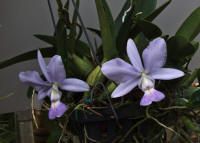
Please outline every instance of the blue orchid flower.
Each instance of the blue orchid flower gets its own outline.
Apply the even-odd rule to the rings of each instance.
[[[49,119],[54,119],[57,117],[61,117],[67,109],[67,106],[60,101],[62,94],[59,90],[59,88],[66,91],[79,92],[84,92],[89,90],[89,87],[87,83],[81,80],[74,78],[66,78],[66,74],[63,63],[62,62],[61,56],[57,55],[53,56],[50,60],[49,64],[46,66],[45,62],[39,50],[38,49],[37,57],[38,55],[38,60],[41,70],[45,77],[47,81],[43,81],[40,76],[38,72],[34,71],[20,72],[19,75],[19,79],[24,83],[34,88],[38,93],[38,99],[40,100],[46,97],[47,96],[50,98],[51,102],[51,106],[49,112]]]
[[[107,62],[103,64],[101,69],[104,75],[108,78],[112,80],[120,83],[118,87],[114,90],[111,96],[114,98],[120,97],[125,95],[128,93],[137,86],[144,92],[144,95],[141,100],[140,103],[141,106],[145,106],[149,105],[153,102],[158,102],[165,98],[165,95],[161,92],[157,90],[154,88],[156,79],[163,80],[169,80],[177,78],[184,76],[183,72],[179,70],[171,68],[162,68],[166,61],[167,55],[166,43],[164,39],[160,38],[157,38],[150,42],[150,43],[144,51],[142,55],[144,66],[143,65],[139,54],[136,46],[133,40],[129,39],[127,43],[127,54],[131,63],[132,64],[130,64],[119,58],[114,59]]]

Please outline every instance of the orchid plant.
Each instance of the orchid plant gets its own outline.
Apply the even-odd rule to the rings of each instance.
[[[53,24],[55,28],[55,33],[51,35],[46,35],[36,34],[35,37],[51,45],[50,47],[33,50],[2,62],[0,62],[0,69],[23,61],[37,58],[42,74],[35,71],[19,72],[19,80],[29,86],[29,91],[28,98],[36,89],[38,99],[45,101],[41,108],[48,111],[48,116],[42,116],[50,134],[47,138],[49,142],[69,143],[74,142],[75,139],[94,142],[129,142],[152,143],[179,142],[184,143],[191,142],[193,136],[198,136],[200,127],[199,120],[200,90],[199,83],[192,83],[200,77],[200,69],[191,71],[188,67],[193,56],[199,48],[199,42],[194,39],[200,33],[200,8],[195,9],[187,19],[183,23],[173,36],[169,36],[168,33],[162,33],[161,29],[152,22],[172,1],[168,0],[162,5],[156,8],[157,0],[126,0],[122,9],[116,19],[114,20],[106,0],[95,0],[99,21],[100,29],[97,29],[85,26],[78,9],[80,4],[80,0],[66,0],[65,4],[62,0],[57,0],[58,10],[58,20],[56,24],[51,9],[51,5],[49,5],[50,12]],[[72,15],[69,9],[71,2],[75,9]],[[51,58],[47,66],[43,58]],[[87,42],[80,39],[84,32]],[[88,31],[92,32],[95,37],[88,37]],[[96,37],[100,38],[103,43],[98,43]],[[168,135],[167,130],[171,131],[173,135]],[[97,87],[100,84],[103,88]],[[95,135],[100,132],[102,135]],[[93,129],[91,133],[89,129]],[[107,129],[105,129],[105,122]]]

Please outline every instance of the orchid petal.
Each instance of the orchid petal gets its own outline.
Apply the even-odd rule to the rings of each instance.
[[[52,81],[57,83],[61,83],[66,77],[66,75],[63,63],[62,62],[61,56],[56,55],[51,58],[49,63],[47,67],[47,72]]]
[[[132,64],[136,71],[137,70],[138,72],[142,72],[144,70],[143,67],[140,56],[138,52],[137,48],[133,40],[131,39],[129,39],[127,43],[127,54],[129,58],[129,60],[130,60]]]
[[[165,95],[161,92],[157,90],[154,89],[153,93],[152,94],[152,101],[157,102],[158,102],[164,99],[165,97]]]
[[[153,89],[146,90],[144,95],[141,100],[140,103],[141,106],[148,106],[149,105],[153,102],[158,102],[164,99],[165,97],[165,95],[161,92],[152,88]]]
[[[49,119],[51,119],[51,120],[56,118],[57,117],[61,117],[67,109],[67,106],[59,101],[58,101],[54,103],[53,102],[50,109],[49,110]]]
[[[141,106],[147,106],[151,104],[152,102],[151,97],[148,95],[144,94],[144,95],[141,100],[140,103]]]
[[[51,80],[47,72],[47,68],[44,60],[40,51],[38,50],[37,54],[39,66],[40,66],[41,70],[45,77],[50,83],[51,81]]]
[[[149,45],[148,45],[146,49],[145,48],[142,55],[145,69],[145,73],[146,71],[147,73],[153,71],[155,69],[160,68],[165,64],[167,55],[166,44],[165,40],[161,38],[156,38],[155,40],[151,41]]]
[[[39,100],[40,100],[46,97],[47,95],[48,97],[48,94],[49,88],[43,88],[38,91],[38,95],[37,95]]]
[[[117,87],[112,93],[111,97],[114,98],[120,97],[126,95],[128,93],[137,86],[139,80],[137,79],[133,80],[130,80],[119,84],[121,85],[117,86]]]
[[[51,86],[46,82],[42,80],[38,72],[34,71],[28,71],[26,72],[21,72],[19,73],[19,77],[20,81],[34,88],[36,88],[37,92],[40,88],[40,86],[44,86],[49,87]]]
[[[84,92],[89,90],[89,85],[85,82],[81,80],[74,78],[67,78],[67,80],[66,78],[60,86],[60,88],[67,91],[78,92]]]
[[[103,73],[107,78],[121,83],[121,82],[125,82],[125,81],[129,80],[134,77],[138,74],[136,71],[134,71],[133,67],[128,63],[119,58],[115,58],[115,59],[109,61],[103,64],[101,69]]]
[[[177,78],[184,76],[184,72],[181,71],[176,69],[168,68],[160,68],[155,71],[151,73],[150,72],[150,76],[154,79],[167,80],[169,80]]]

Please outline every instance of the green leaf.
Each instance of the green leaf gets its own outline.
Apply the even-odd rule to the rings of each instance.
[[[74,50],[76,43],[76,31],[77,19],[77,15],[76,10],[74,10],[72,20],[72,24],[70,26],[69,43],[68,41],[69,45],[70,48],[69,51],[73,53],[74,51]],[[76,7],[79,8],[80,1],[78,0],[76,0]]]
[[[64,8],[68,10],[69,9],[70,1],[71,0],[67,0],[64,6]]]
[[[145,36],[146,37],[150,40],[151,40],[162,35],[162,32],[159,27],[152,23],[145,20],[137,20],[137,22],[136,20],[137,24],[135,28],[133,29],[143,32]],[[135,33],[133,34],[137,34],[139,33]],[[133,31],[134,33],[134,30]]]
[[[90,49],[87,43],[84,42],[80,40],[76,40],[76,45],[74,51],[75,49],[75,54],[79,56],[80,57],[86,57],[91,58],[91,54]]]
[[[50,44],[55,46],[56,44],[56,38],[54,36],[44,35],[39,34],[35,34],[34,36],[39,39]]]
[[[126,44],[129,37],[133,38],[133,39],[138,36],[138,34],[142,32],[147,39],[151,40],[162,35],[162,32],[159,27],[152,23],[148,21],[144,20],[137,19],[135,18],[131,20],[131,18],[134,14],[130,12],[130,13],[127,14],[125,21],[122,26],[119,32],[117,39],[117,47],[120,54],[125,54]],[[141,38],[141,33],[140,36]]]
[[[191,58],[194,54],[196,52],[197,48],[192,45],[186,38],[179,36],[173,36],[175,37],[171,37],[167,42],[167,44],[168,50],[167,48],[168,56],[168,62],[170,62],[170,61],[174,63],[179,66],[185,64],[187,61],[188,63],[188,58]]]
[[[197,91],[193,93],[190,99],[190,103],[189,106],[193,107],[197,106],[197,108],[200,104],[200,90],[197,90]]]
[[[17,56],[4,61],[0,62],[0,69],[13,65],[17,63],[18,63],[34,59],[38,58],[37,57],[37,50],[33,50],[19,55]],[[41,48],[40,50],[43,56],[46,57],[51,57],[56,54],[56,52],[55,48],[49,47],[47,48]]]
[[[172,0],[168,0],[168,1],[155,10],[148,16],[144,19],[148,21],[153,21],[166,7],[170,4]]]
[[[200,44],[198,44],[200,43],[196,41],[192,41],[191,44],[196,48],[196,52],[198,49]]]
[[[78,71],[79,75],[85,77],[87,77],[90,72],[91,72],[94,67],[87,58],[83,57],[83,58],[78,57],[77,55],[73,54],[72,56],[72,60],[74,64],[75,68],[76,66],[76,71]]]
[[[143,50],[146,48],[149,43],[149,40],[145,37],[144,33],[139,33],[134,39],[135,43],[138,48],[139,53],[142,54]]]
[[[196,78],[200,75],[200,69],[196,69],[192,74],[192,75],[187,78],[187,80],[183,81],[185,82],[181,84],[181,87],[186,87],[191,86],[191,85]]]
[[[195,94],[193,93],[200,89],[199,87],[195,87],[189,86],[188,88],[184,89],[184,92],[183,93],[185,98],[189,98],[193,95],[191,94]]]
[[[135,25],[135,21],[133,21],[132,17],[136,16],[135,15],[135,11],[134,13],[133,7],[127,14],[124,22],[121,26],[118,33],[117,34],[117,41],[116,43],[118,51],[121,57],[123,57],[123,55],[127,52],[125,52],[126,50],[126,46],[128,38],[132,37],[131,36],[131,32],[133,28]]]
[[[65,24],[63,20],[61,19],[59,19],[59,20],[56,27],[56,49],[57,49],[56,53],[62,57],[62,61],[64,65],[66,71],[68,70],[66,70],[67,68],[67,57],[68,59],[67,54],[68,53],[67,46],[67,38]]]
[[[194,10],[191,14],[183,23],[176,33],[176,35],[185,37],[187,40],[191,41],[199,34],[200,30],[200,7],[198,7],[198,8]]]
[[[136,0],[134,1],[136,13],[142,12],[142,15],[141,13],[140,18],[144,18],[150,15],[155,9],[157,4],[157,0]]]
[[[122,19],[126,10],[129,9],[130,5],[130,0],[126,0],[126,1],[121,10],[115,21],[115,25],[117,33],[118,33],[118,30],[119,32],[121,25],[122,27],[123,22],[122,24]]]
[[[95,0],[99,21],[101,31],[103,47],[104,59],[106,59],[108,60],[113,58],[117,56],[116,41],[116,34],[114,21],[110,10],[107,4],[106,0]]]
[[[97,29],[89,27],[87,29],[92,32],[99,36],[100,38],[101,36],[101,31]]]
[[[100,82],[104,81],[105,78],[102,72],[100,67],[98,65],[91,73],[88,77],[87,82],[89,85],[94,86],[97,82],[102,81]]]

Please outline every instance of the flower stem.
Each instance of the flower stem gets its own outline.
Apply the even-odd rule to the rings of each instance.
[[[152,119],[154,121],[162,127],[163,127],[174,133],[176,135],[185,143],[188,143],[180,134],[171,128],[162,123],[155,118],[149,114],[149,110],[150,106],[148,106],[146,110],[146,116],[148,119]]]
[[[120,141],[119,143],[123,143],[130,133],[138,126],[147,120],[148,118],[147,117],[139,121],[131,127],[128,131],[123,137]]]

